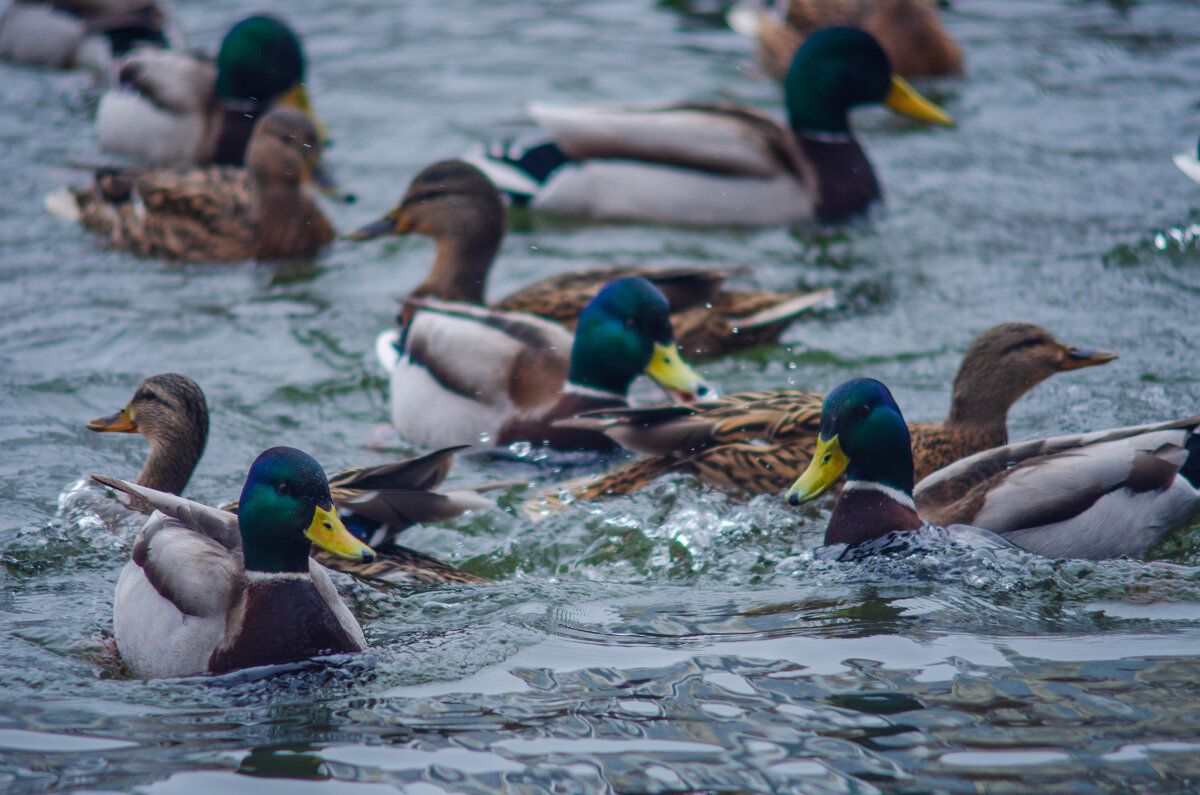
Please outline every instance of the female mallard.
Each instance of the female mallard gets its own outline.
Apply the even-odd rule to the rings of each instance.
[[[796,53],[783,87],[790,125],[786,128],[759,111],[742,107],[698,104],[620,109],[530,107],[531,116],[547,131],[550,140],[518,153],[510,149],[472,158],[506,193],[535,209],[593,218],[701,225],[764,225],[790,223],[814,218],[822,222],[841,222],[863,211],[882,194],[872,168],[849,126],[848,111],[860,105],[881,103],[898,112],[933,123],[952,125],[949,115],[920,96],[891,70],[887,55],[871,35],[857,28],[829,28],[812,35]]]
[[[76,219],[108,238],[113,245],[144,256],[200,261],[278,258],[313,254],[333,240],[335,231],[305,188],[322,148],[315,126],[304,112],[291,108],[277,108],[260,118],[248,149],[246,169],[214,166],[190,171],[98,171],[92,187],[55,192],[47,198],[47,208],[57,216]]]
[[[623,276],[643,276],[660,288],[669,300],[677,343],[692,362],[775,341],[796,316],[832,295],[828,290],[783,295],[767,291],[727,291],[720,288],[727,274],[707,269],[614,267],[547,277],[492,305],[497,310],[535,314],[573,329],[582,310],[606,283]],[[507,214],[502,195],[479,169],[458,159],[431,164],[414,178],[400,203],[385,216],[348,236],[360,240],[387,234],[419,234],[434,238],[437,248],[432,270],[411,295],[483,305],[488,275],[504,236]]]
[[[139,496],[157,509],[146,524],[119,579],[114,600],[114,633],[118,651],[134,675],[145,678],[182,676],[303,660],[319,654],[359,652],[367,645],[360,626],[338,596],[327,572],[308,557],[311,543],[343,559],[367,564],[375,557],[371,549],[348,532],[334,510],[326,477],[316,461],[297,449],[276,446],[259,455],[250,470],[235,514],[105,476],[92,476],[100,483]]]
[[[812,456],[821,412],[821,396],[792,389],[737,394],[688,406],[606,413],[569,421],[570,426],[601,430],[626,447],[649,456],[571,488],[575,498],[590,499],[633,492],[668,471],[686,471],[723,490],[753,494],[778,492],[797,477]],[[970,453],[1007,443],[1007,411],[1022,394],[1054,373],[1107,363],[1117,357],[1109,351],[1067,346],[1036,325],[1009,322],[983,332],[966,350],[955,382],[950,413],[941,423],[912,424],[911,428],[918,476],[923,476]]]
[[[13,0],[0,17],[0,59],[65,69],[85,68],[104,74],[111,69],[113,60],[139,45],[161,47],[179,44],[179,36],[170,24],[163,7],[152,0],[56,0],[52,2],[39,2],[35,0]]]
[[[736,7],[729,14],[730,27],[757,39],[756,57],[764,69],[776,79],[782,80],[795,53],[807,36],[822,28],[834,25],[850,25],[859,27],[873,35],[888,55],[894,71],[906,78],[960,74],[964,66],[961,51],[944,28],[931,0],[779,0],[771,10],[756,4]]]
[[[535,316],[497,311],[466,304],[411,298],[417,309],[403,329],[386,332],[377,341],[377,352],[385,369],[390,371],[391,415],[398,433],[410,442],[430,447],[485,442],[502,446],[520,440],[567,450],[614,450],[616,444],[599,432],[553,428],[554,421],[588,410],[627,405],[627,392],[634,378],[643,371],[677,399],[688,400],[707,394],[710,388],[681,358],[671,330],[668,303],[662,292],[640,276],[618,279],[599,292],[581,314],[574,337],[560,326]]]
[[[118,88],[105,92],[98,106],[96,124],[100,145],[103,150],[132,156],[151,165],[186,168],[211,164],[242,165],[257,117],[276,105],[292,105],[312,115],[304,85],[305,60],[299,39],[286,23],[270,15],[253,15],[235,24],[224,38],[215,62],[182,52],[163,50],[142,50],[125,57],[117,67]]]
[[[941,525],[967,520],[974,526],[997,533],[1010,543],[1046,556],[1095,559],[1142,556],[1200,511],[1200,494],[1191,482],[1200,472],[1200,465],[1189,456],[1200,449],[1200,439],[1192,434],[1200,419],[1032,442],[976,454],[926,478],[918,491],[925,496],[913,501],[913,462],[908,429],[892,396],[883,384],[871,379],[856,379],[838,386],[824,401],[816,448],[809,466],[786,494],[793,506],[816,498],[845,473],[846,479],[826,531],[825,544],[858,544],[892,532],[917,530],[925,520]]]
[[[377,551],[376,561],[369,564],[348,562],[322,552],[316,555],[324,565],[361,576],[368,576],[402,584],[471,583],[484,581],[439,560],[396,543],[396,536],[409,526],[448,520],[466,511],[490,507],[494,504],[480,493],[492,487],[435,492],[448,473],[456,447],[412,459],[344,470],[329,478],[330,494],[350,531]],[[91,421],[87,427],[96,432],[141,433],[150,444],[150,453],[135,484],[179,496],[203,453],[208,430],[208,413],[205,397],[199,386],[187,376],[170,373],[145,378],[123,410]],[[129,506],[147,514],[154,508],[133,493]],[[236,503],[224,510],[237,511]]]

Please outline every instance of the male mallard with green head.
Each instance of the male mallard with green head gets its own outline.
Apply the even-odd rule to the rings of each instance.
[[[678,345],[693,362],[775,341],[796,316],[832,296],[830,290],[783,294],[763,290],[733,291],[721,289],[727,274],[709,269],[680,267],[666,268],[614,267],[556,275],[538,281],[491,305],[503,311],[528,313],[549,319],[573,329],[583,308],[607,283],[624,276],[643,276],[667,295]],[[479,169],[461,160],[448,160],[428,166],[414,178],[400,203],[386,216],[348,235],[351,239],[362,240],[386,234],[419,234],[433,238],[437,247],[432,269],[411,296],[484,304],[487,278],[504,237],[507,213],[501,193]]]
[[[276,105],[290,105],[312,115],[304,84],[306,63],[300,42],[293,30],[278,17],[259,14],[242,19],[225,35],[215,61],[176,51],[146,50],[135,52],[123,59],[117,69],[118,88],[104,93],[98,106],[96,122],[100,146],[104,150],[132,156],[153,166],[192,167],[214,164],[242,165],[256,119]]]
[[[98,482],[138,496],[157,508],[146,524],[119,579],[114,600],[114,634],[120,655],[134,674],[143,678],[184,676],[302,660],[321,654],[359,652],[367,646],[360,626],[338,596],[326,571],[308,557],[311,543],[344,559],[368,564],[374,557],[372,550],[348,532],[334,510],[325,474],[315,460],[299,450],[278,446],[262,453],[251,467],[235,515],[171,495],[104,476],[93,476]]]
[[[1200,417],[1177,422],[1030,442],[982,452],[932,474],[918,488],[919,500],[913,497],[913,461],[908,427],[887,387],[872,379],[855,379],[838,386],[824,401],[816,446],[811,463],[786,494],[793,506],[815,499],[845,474],[846,478],[825,534],[825,544],[860,544],[891,532],[917,530],[928,520],[944,526],[957,521],[996,533],[1010,543],[1046,556],[1092,559],[1141,558],[1200,511],[1200,493],[1193,484],[1200,472],[1200,437],[1194,436]]]
[[[604,412],[568,421],[570,426],[601,431],[630,449],[650,456],[570,487],[575,498],[588,499],[630,493],[669,471],[691,472],[717,488],[744,494],[776,493],[794,480],[810,460],[818,428],[822,396],[796,390],[769,390],[731,395],[686,406]],[[983,332],[966,350],[954,384],[951,409],[945,420],[937,423],[914,423],[911,427],[918,477],[923,476],[963,456],[1007,442],[1007,412],[1020,396],[1052,374],[1107,363],[1116,358],[1116,353],[1065,344],[1037,325],[1008,322]]]
[[[953,122],[945,112],[925,100],[892,71],[886,54],[869,32],[839,26],[814,33],[796,53],[783,86],[789,126],[750,108],[699,104],[619,109],[530,107],[531,114],[548,134],[549,140],[519,152],[509,148],[469,158],[517,201],[534,209],[590,218],[701,225],[772,225],[812,219],[827,223],[840,223],[864,211],[882,195],[872,167],[849,126],[849,111],[861,105],[880,104],[923,121],[950,126]]]
[[[847,477],[839,495],[825,535],[825,544],[857,544],[891,532],[917,530],[924,524],[918,515],[911,495],[914,481],[914,469],[909,428],[890,393],[883,384],[872,379],[855,379],[839,385],[824,399],[815,448],[809,465],[788,491],[786,498],[791,505],[798,505],[820,496],[845,473]]]
[[[468,510],[481,510],[494,504],[481,493],[495,487],[491,486],[435,492],[448,473],[456,448],[445,448],[417,458],[344,470],[329,478],[330,494],[350,532],[376,550],[374,563],[350,562],[319,551],[316,558],[330,568],[401,584],[475,583],[484,581],[438,559],[397,544],[396,536],[409,526],[449,520]],[[150,453],[135,483],[140,486],[175,495],[181,494],[202,455],[208,431],[208,411],[205,397],[199,386],[187,376],[171,373],[152,376],[141,382],[125,408],[87,423],[90,431],[140,433],[150,444]],[[130,507],[148,515],[154,506],[131,494]],[[236,511],[236,503],[224,510]]]
[[[322,148],[318,133],[307,113],[281,106],[259,118],[247,155],[245,169],[215,166],[187,171],[98,171],[92,187],[54,192],[46,198],[47,209],[57,216],[76,220],[107,238],[112,245],[142,256],[198,261],[234,260],[252,257],[263,260],[314,254],[335,239],[333,228],[306,189]]]
[[[617,279],[598,293],[581,314],[574,337],[558,325],[531,315],[501,312],[467,304],[415,299],[409,303],[417,309],[402,329],[384,332],[375,345],[382,365],[390,372],[391,418],[401,436],[413,443],[431,447],[484,442],[503,445],[522,440],[566,450],[614,450],[615,444],[600,433],[554,428],[554,421],[592,409],[626,405],[630,383],[643,371],[678,400],[691,400],[708,393],[711,389],[684,361],[675,345],[666,297],[641,276]]]

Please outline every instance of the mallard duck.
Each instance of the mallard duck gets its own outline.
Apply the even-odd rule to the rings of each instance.
[[[335,231],[305,188],[321,148],[317,132],[307,114],[292,108],[277,108],[260,118],[248,151],[246,169],[215,166],[187,171],[98,171],[92,187],[60,191],[47,196],[47,208],[58,217],[73,218],[108,238],[113,245],[139,255],[196,261],[231,260],[248,258],[269,259],[313,254],[335,238]]]
[[[372,577],[400,584],[472,583],[484,581],[444,562],[396,543],[396,535],[411,525],[444,521],[469,511],[493,506],[483,493],[504,483],[438,493],[434,491],[447,475],[457,447],[387,464],[346,469],[329,478],[330,494],[349,530],[376,550],[376,560],[370,564],[350,562],[319,552],[316,557],[326,566],[362,576]],[[135,484],[174,495],[181,494],[203,452],[208,430],[208,412],[204,393],[192,379],[177,373],[154,375],[141,382],[126,407],[112,414],[90,421],[87,428],[99,432],[141,433],[150,444],[150,453]],[[131,493],[130,508],[149,514],[154,507]],[[236,502],[222,509],[237,512]]]
[[[688,406],[605,412],[561,424],[601,431],[628,448],[649,456],[588,481],[571,484],[570,491],[576,498],[587,499],[630,493],[669,471],[691,472],[710,485],[735,493],[775,493],[796,479],[811,457],[819,424],[822,396],[795,390],[769,390],[736,394]],[[969,454],[1007,442],[1007,411],[1022,394],[1054,373],[1103,364],[1117,358],[1112,352],[1063,344],[1039,326],[1023,323],[1005,323],[983,332],[966,350],[955,381],[950,413],[943,422],[911,424],[914,454],[919,477]]]
[[[671,330],[667,300],[659,290],[642,277],[624,277],[603,288],[581,313],[574,337],[559,325],[530,315],[497,311],[469,304],[422,299],[408,299],[417,310],[401,329],[384,332],[375,345],[383,368],[390,372],[391,416],[399,435],[413,443],[431,447],[486,442],[500,446],[523,440],[564,450],[613,451],[616,444],[599,432],[554,429],[553,421],[591,409],[627,405],[628,388],[639,373],[645,372],[677,400],[690,400],[709,393],[710,388],[681,358]]]
[[[0,17],[0,58],[18,62],[68,69],[87,68],[102,74],[111,69],[113,60],[137,46],[166,47],[180,42],[161,5],[151,0],[58,0],[51,2],[13,0]]]
[[[782,0],[769,9],[757,4],[747,4],[736,7],[729,14],[730,27],[757,39],[756,57],[765,70],[777,79],[783,80],[794,54],[808,35],[819,29],[834,25],[851,25],[859,27],[873,35],[888,55],[894,72],[908,78],[960,74],[964,68],[961,51],[943,26],[932,2],[928,0]]]
[[[913,504],[914,460],[910,439],[910,429],[887,388],[876,380],[863,378],[845,382],[834,389],[823,401],[814,449],[807,467],[787,492],[786,500],[794,506],[819,497],[845,473],[847,477],[839,495],[825,535],[825,544],[855,544],[874,539],[893,531],[914,531],[924,526]]]
[[[779,294],[763,290],[727,291],[720,288],[727,274],[703,268],[666,268],[614,267],[567,273],[543,279],[491,305],[498,310],[532,314],[559,322],[572,331],[582,310],[604,285],[621,276],[643,276],[660,288],[668,298],[678,345],[692,362],[774,341],[798,314],[831,297],[831,291]],[[505,232],[507,213],[501,193],[479,169],[461,160],[447,160],[429,166],[414,178],[400,203],[384,217],[348,235],[351,239],[362,240],[386,234],[420,234],[433,238],[438,247],[430,273],[411,295],[480,304],[484,303],[486,281]]]
[[[305,60],[299,38],[285,22],[274,16],[258,14],[246,18],[234,25],[224,38],[215,62],[180,51],[146,49],[129,54],[117,67],[117,88],[104,93],[97,109],[96,128],[102,150],[128,155],[154,166],[187,168],[212,164],[242,165],[257,117],[276,105],[290,105],[312,115],[304,84]]]
[[[550,138],[524,150],[514,146],[469,158],[517,201],[538,210],[601,219],[704,225],[770,225],[813,219],[834,224],[859,214],[882,195],[873,170],[849,126],[848,112],[859,105],[882,103],[895,111],[935,124],[952,125],[951,118],[892,73],[885,53],[870,34],[855,28],[829,28],[812,35],[796,53],[783,88],[789,119],[787,128],[761,112],[746,107],[699,104],[633,108],[553,108],[535,104],[529,111]]]
[[[1195,432],[1200,423],[1200,416],[1183,420],[1023,442],[987,450],[948,465],[920,480],[913,493],[920,516],[936,525],[967,524],[996,532],[1022,547],[1046,556],[1097,559],[1121,557],[1142,558],[1174,531],[1185,527],[1200,510],[1200,437]]]
[[[101,475],[92,475],[99,483],[140,497],[156,509],[141,532],[117,584],[114,605],[114,635],[120,655],[134,675],[145,678],[175,677],[296,661],[322,654],[358,652],[367,646],[360,625],[339,598],[326,570],[309,558],[310,543],[346,560],[369,564],[375,557],[372,550],[348,532],[335,512],[324,472],[313,458],[294,448],[274,447],[259,455],[249,471],[236,515],[168,494]]]
[[[1200,450],[1200,438],[1193,435],[1200,417],[1184,421],[1029,442],[980,453],[926,477],[914,501],[914,468],[908,428],[887,387],[872,379],[854,379],[835,388],[824,401],[815,452],[808,467],[789,490],[786,498],[793,506],[817,498],[845,473],[846,478],[825,534],[825,544],[861,544],[892,532],[918,530],[927,521],[940,525],[969,520],[971,526],[996,533],[1008,542],[1041,555],[1098,560],[1124,556],[1140,558],[1200,511],[1200,494],[1189,479],[1200,475],[1200,456],[1189,456]]]

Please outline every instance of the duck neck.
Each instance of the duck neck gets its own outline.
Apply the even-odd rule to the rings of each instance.
[[[971,362],[964,362],[956,379],[952,399],[952,407],[942,426],[960,429],[967,429],[986,435],[990,447],[1007,443],[1007,413],[1013,403],[1033,385],[1019,382],[1013,378],[999,378],[1004,374],[991,373],[986,375],[987,386],[980,383],[986,374],[981,372],[983,365]]]
[[[282,544],[267,549],[265,545],[254,545],[246,544],[246,533],[243,527],[243,551],[246,571],[270,574],[288,574],[307,577],[309,570],[309,545]]]
[[[315,202],[307,195],[299,182],[288,179],[258,179],[253,176],[255,200],[255,257],[259,259],[273,259],[313,252],[333,240],[335,233]]]
[[[481,229],[468,234],[438,237],[436,241],[436,255],[431,269],[425,280],[411,293],[415,297],[430,296],[446,300],[459,301],[480,305],[484,303],[487,277],[502,240],[502,230],[491,230]]]
[[[844,131],[826,132],[796,129],[796,137],[803,155],[811,167],[815,181],[814,190],[815,202],[814,213],[817,220],[823,223],[835,223],[843,221],[866,210],[871,203],[881,198],[882,193],[874,172],[862,148],[849,129]]]
[[[628,405],[627,394],[615,391],[585,385],[568,380],[563,389],[558,404],[568,404],[575,408],[573,413],[602,408],[614,408]]]
[[[189,480],[204,450],[206,439],[206,431],[188,426],[165,429],[150,440],[150,453],[144,466],[136,481],[138,485],[177,495],[181,494]]]
[[[911,495],[900,489],[877,482],[848,479],[838,498],[825,537],[825,544],[845,543],[853,545],[874,539],[893,531],[911,531],[919,529],[923,524],[916,511]]]
[[[219,165],[244,166],[247,146],[258,117],[266,108],[260,103],[246,102],[236,103],[230,100],[223,100],[219,117],[216,126],[216,132],[212,150],[212,162]]]

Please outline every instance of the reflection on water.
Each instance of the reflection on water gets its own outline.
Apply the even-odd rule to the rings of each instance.
[[[281,442],[311,451],[330,471],[417,452],[365,449],[386,412],[386,381],[374,365],[371,343],[433,259],[425,239],[336,245],[312,262],[186,266],[131,258],[42,213],[43,195],[82,176],[68,164],[96,159],[88,124],[96,91],[86,76],[0,66],[8,112],[0,116],[7,189],[0,191],[0,488],[0,789],[175,793],[581,792],[1170,791],[1198,781],[1200,553],[1194,531],[1167,541],[1154,563],[1055,561],[946,534],[906,540],[881,558],[850,560],[819,548],[829,504],[791,510],[774,494],[741,503],[675,474],[632,496],[532,520],[516,507],[547,480],[592,472],[597,462],[513,447],[504,458],[465,455],[454,465],[451,487],[497,479],[535,482],[501,491],[502,508],[407,532],[405,542],[496,582],[418,591],[336,579],[369,635],[368,653],[227,675],[154,682],[130,681],[112,652],[110,599],[138,519],[80,480],[93,471],[134,477],[146,456],[141,438],[88,432],[82,424],[122,403],[147,374],[182,370],[205,388],[212,417],[211,440],[187,494],[215,505],[237,496],[247,467],[261,449]],[[833,287],[838,303],[790,329],[784,343],[703,368],[725,392],[783,385],[822,391],[852,375],[882,378],[914,421],[942,418],[964,345],[987,326],[1021,319],[1122,354],[1111,366],[1041,383],[1010,412],[1010,435],[1025,438],[1147,422],[1195,412],[1200,324],[1195,323],[1198,187],[1174,171],[1170,155],[1196,142],[1200,8],[1185,0],[1137,3],[965,0],[944,13],[967,58],[967,75],[920,85],[960,120],[956,130],[931,130],[864,109],[854,120],[886,191],[887,207],[867,222],[836,229],[699,230],[588,224],[516,213],[488,289],[502,296],[538,277],[586,266],[707,263],[737,270],[737,284],[776,289]],[[359,202],[327,207],[343,231],[391,207],[414,172],[480,141],[524,128],[524,99],[569,104],[680,99],[735,100],[777,113],[780,91],[753,66],[748,44],[719,25],[719,0],[506,3],[295,0],[287,10],[310,50],[314,99],[337,142],[330,163]],[[176,0],[194,45],[209,47],[246,8],[242,0]],[[637,399],[657,399],[653,386],[636,385]]]

